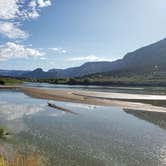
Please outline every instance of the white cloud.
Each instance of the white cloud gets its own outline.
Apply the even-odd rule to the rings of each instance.
[[[27,36],[27,34],[22,30],[21,30],[17,24],[19,22],[21,22],[25,20],[34,19],[38,18],[40,16],[41,8],[51,6],[51,0],[0,0],[0,20],[3,21],[3,27],[1,27],[1,29],[0,33],[10,38],[26,38]],[[11,32],[11,30],[13,27],[13,32]],[[5,21],[7,21],[6,24],[5,23],[4,25]],[[8,28],[3,28],[6,27]]]
[[[36,0],[33,0],[29,2],[29,7],[36,8],[37,4]]]
[[[16,18],[19,13],[19,11],[18,0],[0,0],[0,18],[3,19],[11,19]]]
[[[40,16],[39,11],[40,13],[40,8],[42,8],[46,7],[51,6],[52,2],[51,4],[51,0],[31,0],[29,4],[29,8],[28,9],[23,11],[24,14],[23,14],[26,18],[35,19],[39,17]]]
[[[65,54],[68,52],[65,50],[60,51]]]
[[[27,0],[29,1],[21,0],[0,0],[0,19],[7,20],[17,18],[17,19],[21,19],[34,18],[34,15],[39,15],[40,9],[41,8],[51,6],[51,0]],[[30,3],[27,3],[28,2]]]
[[[0,45],[0,60],[5,60],[17,58],[22,58],[35,57],[39,57],[44,56],[45,53],[40,51],[36,49],[30,48],[25,47],[24,45],[20,45],[12,42],[8,42],[3,45]]]
[[[31,18],[34,19],[39,17],[40,16],[38,11],[37,8],[37,4],[36,0],[32,0],[31,2],[30,0],[29,6],[31,10],[28,12],[27,13],[27,18]]]
[[[51,6],[51,1],[49,0],[38,0],[38,6],[42,8],[42,7],[46,7]]]
[[[59,51],[59,48],[49,48],[50,50],[55,51]]]
[[[9,37],[7,38],[16,39],[24,39],[28,37],[28,34],[20,29],[19,28],[19,24],[10,22],[6,22],[0,21],[0,34],[4,34],[2,35]]]
[[[40,16],[38,11],[35,9],[32,10],[32,11],[28,13],[28,17],[34,19],[38,18]]]
[[[60,53],[66,54],[67,52],[68,51],[62,48],[58,48],[54,47],[52,48],[47,48],[50,50],[55,52]]]
[[[90,55],[88,56],[74,57],[68,59],[68,61],[112,61],[112,59],[111,58],[107,58],[99,57],[94,55]]]
[[[40,57],[40,60],[46,60],[48,58],[44,57]]]

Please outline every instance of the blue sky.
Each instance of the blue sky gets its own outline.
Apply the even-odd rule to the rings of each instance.
[[[41,66],[45,70],[52,68],[65,68],[80,65],[88,61],[111,61],[123,57],[125,54],[143,46],[153,43],[166,37],[166,0],[67,0],[1,0],[0,3],[0,69],[12,69],[31,70]]]

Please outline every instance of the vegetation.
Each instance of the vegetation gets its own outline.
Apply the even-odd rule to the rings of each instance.
[[[18,154],[17,154],[13,160],[12,161],[7,159],[8,158],[4,157],[5,156],[1,154],[0,157],[0,166],[37,166],[41,165],[39,164],[40,160],[39,162],[39,157],[35,154],[30,155],[26,156]]]
[[[23,81],[15,78],[5,77],[0,77],[0,85],[8,85],[21,84],[22,82]]]
[[[79,85],[101,85],[120,86],[166,86],[166,73],[162,72],[156,72],[138,73],[133,73],[125,71],[126,72],[117,72],[96,74],[88,76],[86,76],[78,78],[70,78],[52,79],[38,79],[37,82],[42,82],[54,84],[60,84]]]
[[[0,138],[4,138],[5,136],[5,130],[2,128],[0,128]]]
[[[0,166],[37,166],[41,165],[40,163],[41,161],[39,155],[35,154],[37,153],[30,154],[26,154],[24,155],[19,153],[15,154],[15,157],[9,160],[4,154],[0,152]],[[7,138],[5,137],[10,134],[7,132],[6,131],[6,130],[1,127],[0,130],[0,139],[2,139]]]
[[[41,82],[53,84],[59,84],[78,85],[101,85],[120,86],[166,86],[166,72],[156,71],[147,72],[143,72],[133,71],[134,72],[126,71],[118,71],[116,72],[111,72],[95,74],[82,77],[68,78],[58,78],[38,79],[26,79],[16,78],[4,77],[0,77],[0,85],[10,85],[19,84],[23,82],[23,81],[36,82]]]
[[[84,84],[85,85],[86,84],[87,85],[91,83],[91,80],[88,78],[62,78],[58,79],[38,79],[37,82],[42,82],[54,84],[68,84],[73,85]]]
[[[2,139],[7,138],[5,137],[11,134],[4,129],[5,128],[0,127],[0,139]]]

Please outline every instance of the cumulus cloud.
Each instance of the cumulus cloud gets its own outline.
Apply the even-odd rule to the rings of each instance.
[[[38,0],[38,3],[39,7],[42,7],[40,8],[45,7],[51,6],[51,1],[49,0]]]
[[[27,0],[29,1],[21,0],[0,0],[0,19],[7,20],[17,18],[17,19],[21,19],[34,18],[34,14],[31,13],[36,13],[36,15],[39,15],[40,9],[41,8],[51,6],[51,0]]]
[[[31,0],[29,3],[28,8],[22,12],[23,16],[26,18],[34,19],[39,17],[40,15],[39,13],[41,8],[42,8],[46,7],[51,6],[52,2],[51,4],[51,0]]]
[[[37,10],[33,9],[32,11],[28,13],[27,18],[30,18],[35,19],[39,17],[40,16]]]
[[[112,59],[111,58],[107,58],[99,57],[94,55],[90,55],[88,56],[74,57],[68,59],[68,61],[112,61]]]
[[[0,33],[1,35],[13,40],[16,39],[24,39],[28,38],[29,34],[22,29],[21,30],[21,26],[25,20],[30,20],[38,18],[42,9],[42,8],[46,7],[51,6],[51,0],[0,0]],[[16,58],[38,57],[42,57],[45,53],[39,49],[35,49],[31,47],[27,47],[23,45],[17,44],[14,42],[8,42],[0,46],[0,61]]]
[[[54,47],[53,48],[49,48],[49,50],[59,53],[61,53],[66,54],[67,52],[68,51],[62,48],[58,48]]]
[[[19,28],[20,25],[17,23],[8,22],[0,21],[0,34],[1,34],[9,38],[14,39],[24,39],[28,37],[28,34],[22,30],[20,29]]]
[[[3,19],[11,19],[15,18],[19,15],[19,11],[18,0],[0,0],[0,18]]]
[[[0,60],[5,60],[17,58],[21,58],[36,57],[40,57],[45,55],[45,53],[40,51],[36,49],[30,48],[25,47],[24,45],[20,45],[12,42],[8,42],[3,45],[0,45]]]
[[[38,11],[37,10],[37,2],[34,0],[35,1],[31,1],[29,4],[29,6],[31,10],[28,12],[27,13],[26,18],[30,18],[34,19],[39,17],[40,16]]]
[[[0,33],[8,37],[9,38],[21,38],[19,39],[25,38],[27,37],[26,33],[22,30],[20,28],[17,24],[19,22],[21,22],[25,20],[34,19],[38,18],[40,15],[41,9],[45,7],[51,6],[51,0],[0,0],[0,18],[3,23],[7,20],[6,24],[3,24],[3,27],[1,27]],[[6,31],[4,27],[8,27]],[[11,32],[11,28],[13,28],[13,32]],[[18,35],[15,34],[19,33],[18,34]]]

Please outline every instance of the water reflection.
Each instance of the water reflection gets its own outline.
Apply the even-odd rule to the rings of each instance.
[[[144,166],[151,165],[149,166],[163,165],[165,164],[166,148],[165,139],[166,141],[166,131],[158,127],[156,121],[162,123],[166,123],[166,119],[156,114],[150,116],[142,113],[140,115],[147,118],[143,121],[136,117],[134,111],[118,109],[117,108],[88,105],[62,102],[53,102],[61,107],[67,108],[77,113],[77,117],[76,115],[61,111],[47,106],[47,100],[35,99],[18,92],[0,92],[0,125],[3,125],[12,130],[14,134],[10,141],[23,152],[32,151],[36,151],[46,158],[47,166],[57,165],[70,166],[83,166],[88,165],[93,166],[120,165],[126,166],[131,165],[137,166],[141,165]],[[6,147],[6,142],[0,142],[1,146]]]
[[[134,116],[140,119],[142,119],[146,121],[154,124],[164,129],[166,129],[166,113],[150,112],[142,111],[138,110],[134,110],[124,109],[125,112]]]
[[[94,91],[107,92],[127,93],[140,94],[148,94],[157,95],[155,94],[161,95],[165,95],[166,93],[166,88],[164,87],[127,87],[109,86],[95,86],[89,85],[91,86],[85,85],[63,85],[43,83],[32,83],[28,82],[23,84],[26,86],[35,87],[49,89],[77,89]]]
[[[22,105],[18,104],[10,104],[6,102],[0,102],[0,118],[2,118],[8,120],[14,120],[22,118],[24,116],[32,115],[41,111],[44,111],[43,107],[38,105],[38,106],[31,104],[33,105],[26,104]]]

